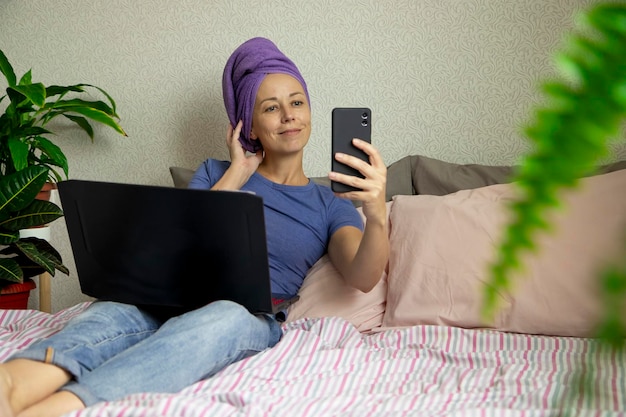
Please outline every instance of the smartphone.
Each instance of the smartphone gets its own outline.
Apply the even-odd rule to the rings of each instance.
[[[332,171],[363,178],[363,176],[359,171],[337,161],[333,158],[337,152],[348,154],[359,158],[368,163],[369,163],[369,158],[367,154],[353,145],[352,141],[355,137],[371,144],[371,110],[368,108],[334,108],[332,111],[332,160],[331,167]],[[344,192],[358,190],[358,189],[341,183],[332,181],[330,186],[334,192]]]

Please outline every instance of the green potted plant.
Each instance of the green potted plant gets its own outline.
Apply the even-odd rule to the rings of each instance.
[[[25,303],[28,299],[28,291],[34,287],[34,283],[30,278],[45,272],[55,275],[56,269],[68,275],[69,271],[62,263],[61,255],[45,240],[33,237],[20,237],[20,230],[45,225],[64,215],[61,209],[55,204],[49,201],[35,199],[48,177],[48,168],[40,165],[33,165],[14,173],[0,177],[0,289],[13,285],[12,295],[0,295],[0,306],[10,298],[9,308],[15,307],[12,297],[19,296],[16,290],[23,287],[25,291]]]
[[[20,171],[31,165],[41,165],[48,168],[49,182],[53,183],[68,178],[68,164],[67,159],[61,148],[50,139],[51,131],[45,127],[52,120],[61,116],[74,123],[87,133],[92,142],[95,134],[89,121],[103,124],[126,136],[125,132],[118,122],[115,102],[111,96],[101,88],[85,83],[66,86],[53,85],[47,86],[39,82],[33,82],[31,70],[27,71],[18,81],[13,68],[4,53],[0,49],[0,69],[7,82],[6,94],[0,98],[0,104],[8,99],[5,110],[0,116],[0,174],[7,175]],[[104,96],[105,101],[79,98],[90,92],[88,90],[99,92]]]
[[[0,104],[6,107],[0,115],[0,287],[5,295],[0,295],[0,307],[9,297],[6,293],[12,293],[17,288],[28,291],[34,287],[34,283],[30,278],[45,271],[52,275],[57,270],[69,274],[69,270],[62,263],[60,255],[46,240],[32,237],[21,238],[18,230],[42,226],[64,215],[59,207],[48,201],[42,201],[41,192],[46,188],[54,188],[56,182],[67,179],[69,170],[67,158],[61,149],[50,137],[54,134],[47,126],[50,121],[60,116],[80,127],[93,142],[94,132],[90,122],[105,124],[126,137],[125,132],[118,122],[115,101],[104,89],[85,83],[65,86],[53,85],[47,86],[39,82],[33,82],[31,69],[18,79],[12,66],[4,53],[0,49],[0,70],[7,81],[6,94],[0,97]],[[103,96],[103,100],[89,99],[91,91]]]
[[[546,98],[546,104],[535,112],[533,123],[526,129],[526,136],[535,144],[535,149],[525,157],[515,179],[523,195],[509,207],[514,217],[508,226],[499,250],[499,256],[492,266],[491,280],[485,288],[486,299],[484,313],[491,318],[497,306],[498,293],[511,289],[509,273],[521,266],[521,255],[524,251],[535,248],[535,232],[549,228],[547,217],[548,211],[559,205],[559,190],[577,185],[580,178],[592,172],[600,160],[608,155],[611,141],[620,138],[620,130],[626,115],[626,3],[603,2],[597,4],[581,15],[579,30],[568,37],[563,49],[555,58],[563,79],[544,83],[543,88]],[[597,336],[617,347],[626,347],[626,319],[622,316],[626,303],[626,257],[621,263],[607,266],[604,274],[600,276],[606,301],[605,320]]]

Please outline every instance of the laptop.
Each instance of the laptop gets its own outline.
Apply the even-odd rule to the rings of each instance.
[[[262,198],[249,192],[196,190],[169,187],[81,180],[67,180],[57,184],[82,293],[95,298],[150,307],[160,307],[177,311],[189,311],[217,300],[232,300],[244,306],[252,313],[276,313],[286,308],[294,299],[278,304],[272,303],[263,204]]]

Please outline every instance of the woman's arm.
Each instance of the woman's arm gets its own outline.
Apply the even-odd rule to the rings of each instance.
[[[369,164],[349,155],[341,154],[334,155],[337,160],[356,169],[365,176],[362,178],[331,172],[328,178],[360,189],[360,191],[354,191],[338,194],[338,196],[352,200],[361,200],[363,213],[366,218],[365,228],[363,232],[356,228],[351,226],[342,227],[332,235],[328,249],[330,259],[348,284],[364,292],[370,291],[378,282],[387,264],[389,255],[388,229],[385,197],[386,193],[386,167],[378,151],[370,143],[355,139],[353,145],[369,154]]]

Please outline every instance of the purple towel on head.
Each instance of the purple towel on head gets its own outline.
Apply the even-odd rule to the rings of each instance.
[[[239,139],[244,149],[254,153],[262,149],[260,141],[250,139],[253,112],[257,91],[266,74],[281,73],[291,75],[301,83],[308,101],[309,99],[308,92],[305,81],[294,63],[281,52],[273,42],[265,38],[258,37],[250,39],[239,46],[228,59],[224,69],[222,82],[224,103],[231,124],[234,128],[240,119],[244,122]]]

